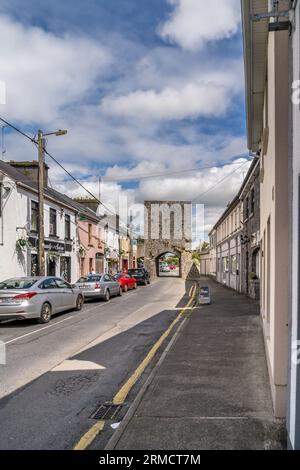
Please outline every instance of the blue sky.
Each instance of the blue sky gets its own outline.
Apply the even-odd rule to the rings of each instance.
[[[199,194],[208,190],[227,174],[227,180],[211,191],[200,202],[206,205],[206,230],[212,224],[237,191],[247,164],[230,176],[235,167],[225,164],[234,161],[244,162],[240,155],[247,155],[245,132],[244,86],[239,0],[161,0],[66,0],[62,1],[26,0],[26,8],[21,0],[0,0],[0,39],[2,52],[0,60],[0,80],[6,81],[7,95],[6,105],[0,105],[1,115],[33,134],[39,127],[48,131],[58,128],[68,128],[68,137],[48,140],[48,149],[94,193],[98,194],[97,175],[103,177],[102,192],[108,203],[114,203],[118,194],[126,195],[130,202],[140,202],[146,199],[193,199]],[[5,146],[7,159],[36,159],[36,150],[21,138],[6,131]],[[59,169],[51,164],[51,181],[57,188],[75,195],[83,192],[67,180]],[[160,178],[133,180],[133,175],[162,174]],[[215,165],[211,170],[187,172],[185,170]]]

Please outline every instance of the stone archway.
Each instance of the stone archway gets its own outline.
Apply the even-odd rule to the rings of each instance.
[[[181,253],[174,251],[172,252],[166,252],[162,253],[157,256],[155,261],[156,263],[156,273],[157,277],[182,277],[181,272]],[[170,264],[168,267],[169,271],[165,272],[164,273],[163,268],[161,265],[161,260],[167,256],[167,255],[171,255],[169,257],[177,258],[178,260],[178,269],[174,268],[171,269],[169,268]]]
[[[192,257],[192,250],[191,246],[192,234],[192,203],[184,201],[144,201],[145,215],[145,260],[144,264],[153,279],[157,277],[157,260],[163,253],[176,253],[180,259],[180,277],[185,280],[189,278],[196,278],[200,277],[200,273],[194,265]]]

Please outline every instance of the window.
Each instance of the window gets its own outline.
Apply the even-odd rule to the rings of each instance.
[[[232,274],[236,274],[237,270],[237,259],[236,255],[232,255],[231,258],[231,272]]]
[[[61,289],[70,289],[72,288],[70,284],[65,281],[64,281],[61,279],[57,278],[56,281],[57,287]]]
[[[39,207],[38,202],[32,201],[31,202],[31,218],[30,223],[31,231],[34,232],[38,232],[38,227],[39,211]]]
[[[49,228],[49,235],[52,236],[56,236],[57,234],[57,215],[56,210],[52,209],[50,209],[50,216],[49,223],[50,221]]]
[[[56,280],[52,278],[44,281],[39,287],[42,289],[57,289],[57,285],[55,281]]]
[[[254,214],[255,206],[255,192],[254,188],[252,188],[251,193],[251,212],[252,216]]]
[[[227,256],[225,257],[223,257],[223,272],[228,272],[229,270],[229,257]]]
[[[91,245],[92,243],[92,224],[88,224],[88,244]]]
[[[69,215],[65,215],[65,238],[66,240],[70,240],[71,238],[71,220]]]
[[[248,219],[249,217],[249,198],[247,197],[245,201],[245,218]]]

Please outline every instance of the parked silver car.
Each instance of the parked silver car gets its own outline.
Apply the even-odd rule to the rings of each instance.
[[[109,301],[111,296],[122,296],[122,286],[120,286],[119,282],[109,275],[107,274],[94,274],[81,277],[76,283],[76,285],[81,291],[86,299],[91,298],[101,298],[105,300],[105,301]]]
[[[84,296],[78,287],[72,285],[60,278],[54,277],[25,277],[21,278],[15,278],[0,282],[0,321],[11,319],[18,319],[16,320],[36,318],[39,323],[46,323],[50,321],[52,315],[67,310],[72,309],[81,310],[84,302]]]

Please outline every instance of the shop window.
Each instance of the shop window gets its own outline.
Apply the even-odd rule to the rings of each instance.
[[[36,254],[32,254],[31,257],[31,271],[30,275],[36,277],[34,276],[38,276],[38,255]]]
[[[60,262],[60,276],[65,280],[69,282],[71,282],[71,258],[69,257],[61,257]]]

